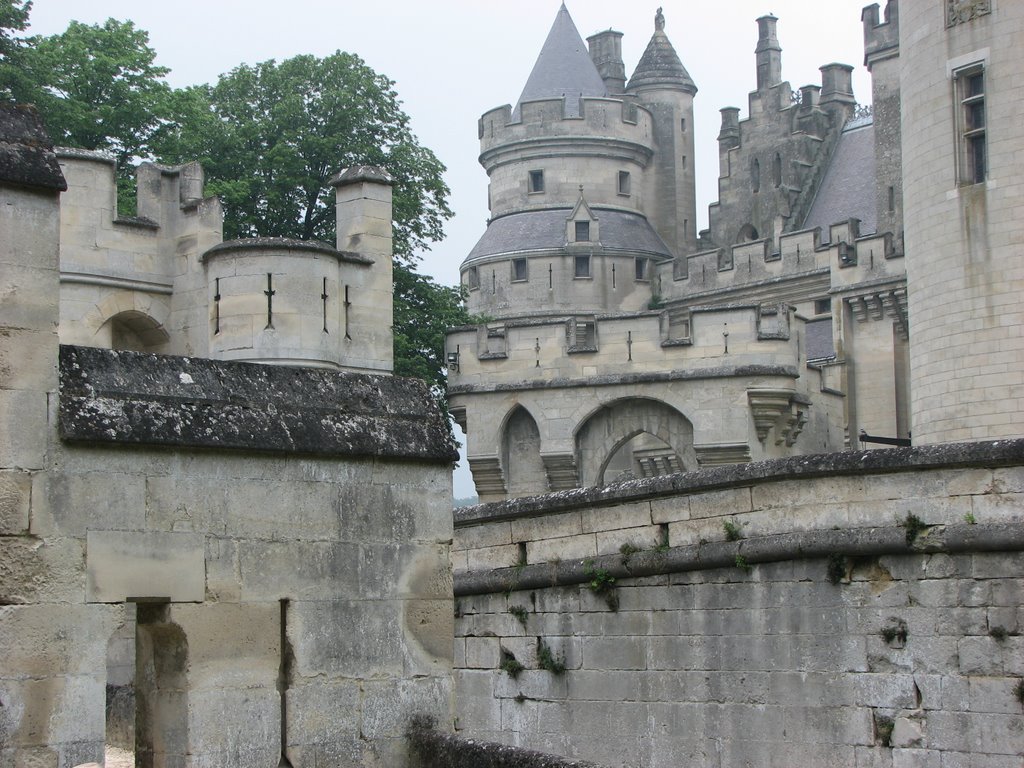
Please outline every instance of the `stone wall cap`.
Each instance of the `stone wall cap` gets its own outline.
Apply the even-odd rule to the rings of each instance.
[[[116,157],[111,153],[101,150],[91,150],[75,147],[57,146],[54,151],[58,159],[75,159],[96,162],[116,166],[117,162]]]
[[[260,237],[231,240],[214,245],[202,254],[201,260],[204,264],[209,258],[223,253],[243,251],[290,251],[322,254],[332,256],[341,261],[365,265],[373,265],[373,260],[354,252],[346,251],[341,251],[324,242],[316,240],[302,240],[290,238]]]
[[[332,187],[340,187],[365,182],[384,184],[390,186],[394,186],[394,179],[388,172],[376,166],[368,165],[359,165],[345,169],[332,178],[329,183]]]
[[[66,442],[127,447],[142,445],[171,448],[231,449],[249,452],[330,456],[371,456],[448,465],[458,457],[447,418],[423,381],[399,377],[160,355],[65,345],[60,347],[59,435]]]
[[[60,191],[67,190],[67,183],[61,171],[51,142],[37,110],[29,105],[0,105],[0,183],[26,187]]]
[[[851,451],[792,457],[699,469],[695,471],[630,481],[601,487],[580,488],[459,508],[454,511],[454,523],[456,528],[484,523],[563,512],[570,509],[628,503],[659,497],[748,485],[763,481],[777,481],[856,474],[885,474],[915,471],[928,468],[994,467],[1024,465],[1024,439],[1011,439],[872,450]]]

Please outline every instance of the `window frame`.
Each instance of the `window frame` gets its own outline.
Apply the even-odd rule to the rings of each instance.
[[[543,169],[528,170],[528,194],[543,194],[545,191],[545,182]]]
[[[985,62],[979,61],[956,68],[952,72],[953,98],[954,103],[957,147],[957,185],[970,186],[985,183],[989,176],[989,160],[987,136],[987,126],[988,122],[986,70]],[[980,125],[974,124],[980,112]],[[980,88],[976,91],[974,86],[980,83]]]
[[[512,283],[523,282],[527,282],[529,278],[528,263],[525,257],[512,258],[510,265],[510,279]],[[521,276],[520,273],[520,266],[521,268]]]
[[[590,254],[576,254],[574,257],[574,279],[592,279],[592,266]],[[581,271],[580,266],[585,264],[585,270]]]
[[[591,237],[591,229],[589,220],[576,220],[574,223],[574,242],[581,243],[579,242],[588,243],[592,242]],[[581,232],[585,232],[585,237],[581,238],[580,236]]]
[[[479,271],[477,266],[470,266],[467,271],[467,286],[469,291],[479,290],[480,286]]]
[[[617,176],[617,195],[628,197],[631,196],[631,177],[629,171],[619,170]]]

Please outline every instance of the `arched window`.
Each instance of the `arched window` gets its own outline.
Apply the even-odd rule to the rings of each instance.
[[[759,192],[760,184],[760,167],[759,162],[755,157],[751,162],[751,181],[752,191],[755,193]]]

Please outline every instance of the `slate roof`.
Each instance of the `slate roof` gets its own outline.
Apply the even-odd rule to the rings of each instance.
[[[875,186],[876,166],[874,148],[873,124],[870,119],[859,118],[848,123],[840,137],[808,214],[801,228],[806,229],[821,227],[823,241],[829,240],[829,226],[853,218],[861,219],[860,230],[863,235],[877,232],[876,190]]]
[[[606,87],[591,58],[587,47],[563,2],[513,113],[513,119],[519,119],[519,104],[525,101],[566,97],[566,116],[580,116],[579,99],[584,96],[593,97],[607,97]]]
[[[465,260],[467,264],[478,258],[495,255],[564,248],[566,244],[566,224],[572,209],[566,208],[514,213],[494,219],[489,224],[486,231]],[[607,249],[627,251],[667,258],[672,256],[669,249],[644,216],[634,213],[593,208],[593,212],[600,225],[600,245]]]
[[[680,87],[692,94],[696,94],[698,89],[680,59],[664,31],[660,29],[656,29],[627,86],[628,91],[643,86],[670,84]]]

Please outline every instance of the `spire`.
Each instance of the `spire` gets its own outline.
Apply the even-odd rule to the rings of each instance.
[[[695,95],[698,89],[682,64],[675,50],[665,32],[665,16],[659,6],[655,18],[655,31],[630,80],[627,89],[631,91],[639,87],[650,86],[675,86]]]
[[[580,35],[564,3],[560,8],[514,111],[514,117],[518,118],[521,102],[549,98],[566,98],[566,115],[577,117],[580,113],[579,98],[584,97],[602,97],[607,95],[606,87],[591,58],[586,45]]]

